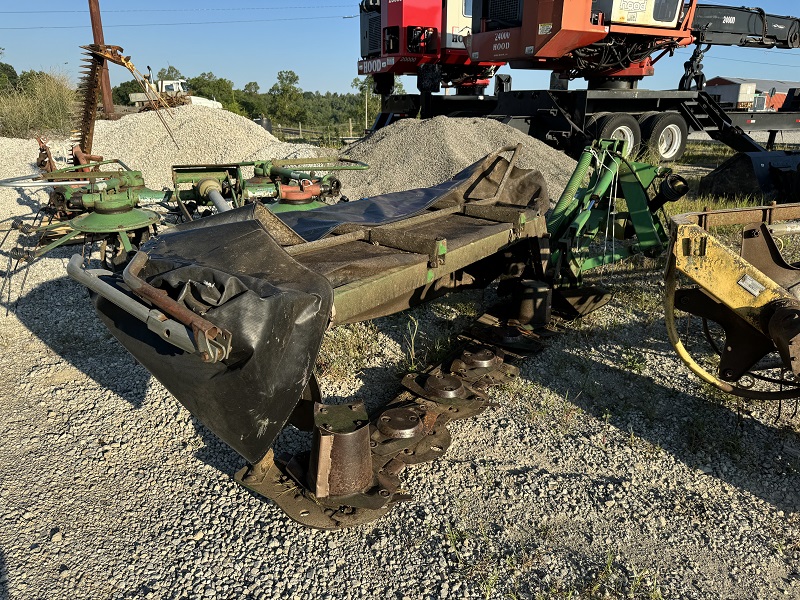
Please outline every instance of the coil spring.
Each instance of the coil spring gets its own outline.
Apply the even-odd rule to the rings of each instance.
[[[30,262],[35,258],[35,254],[28,250],[22,248],[16,247],[11,249],[9,253],[10,257],[14,260],[22,260]]]
[[[36,230],[36,226],[25,222],[21,219],[15,219],[12,221],[11,228],[13,230],[18,230],[25,234],[30,234]]]

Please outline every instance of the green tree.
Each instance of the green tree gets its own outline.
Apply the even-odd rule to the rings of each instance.
[[[243,114],[242,108],[236,101],[233,88],[233,81],[226,79],[216,77],[212,72],[207,72],[195,77],[188,79],[188,83],[194,95],[216,100],[223,104],[223,107],[239,114]]]
[[[7,63],[0,62],[0,92],[12,89],[18,84],[18,76],[16,71],[13,66]]]
[[[304,120],[305,110],[302,91],[299,85],[299,76],[291,70],[278,71],[277,81],[270,89],[268,93],[269,99],[269,109],[273,122],[286,126],[291,126]]]
[[[178,69],[171,65],[166,68],[161,68],[157,73],[157,80],[177,80],[184,79],[184,77]]]
[[[131,80],[122,83],[112,88],[112,96],[114,104],[119,105],[133,105],[129,98],[130,94],[143,92],[139,83],[135,80]]]
[[[266,94],[257,94],[242,90],[236,92],[236,99],[244,114],[251,118],[257,118],[269,114],[268,98]]]
[[[255,82],[248,82],[243,89],[244,92],[250,94],[258,94],[260,89],[259,83]]]
[[[17,85],[21,90],[30,90],[40,78],[47,79],[51,79],[54,77],[50,74],[42,71],[28,70],[26,71],[22,71],[19,75]]]

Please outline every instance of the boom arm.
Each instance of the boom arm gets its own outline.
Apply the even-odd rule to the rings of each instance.
[[[795,49],[800,47],[800,19],[793,17],[772,15],[759,8],[754,8],[708,5],[698,5],[692,28],[697,43],[718,45],[765,48]]]

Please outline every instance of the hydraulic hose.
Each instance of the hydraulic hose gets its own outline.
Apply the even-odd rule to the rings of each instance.
[[[561,195],[548,220],[547,225],[547,232],[552,235],[556,233],[561,226],[563,221],[571,212],[576,201],[575,196],[579,190],[584,179],[588,172],[592,162],[593,156],[592,152],[587,148],[583,152],[571,177],[566,187]]]

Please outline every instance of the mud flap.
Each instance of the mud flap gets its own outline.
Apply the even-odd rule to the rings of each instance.
[[[232,335],[232,347],[227,359],[214,363],[204,362],[200,356],[181,350],[147,329],[146,325],[103,297],[92,294],[99,317],[126,349],[213,433],[252,464],[261,461],[296,406],[310,378],[323,336],[331,315],[334,293],[327,279],[295,262],[270,235],[275,225],[263,207],[252,205],[202,220],[202,225],[189,223],[163,234],[142,248],[150,258],[139,276],[152,286]],[[132,295],[119,279],[108,276],[105,281]]]

